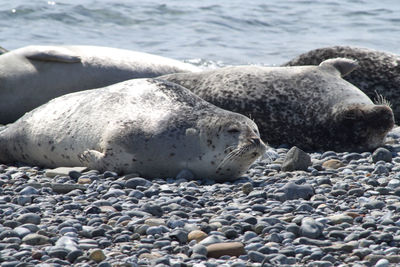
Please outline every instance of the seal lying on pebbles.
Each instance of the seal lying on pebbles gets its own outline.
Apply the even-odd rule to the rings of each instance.
[[[362,92],[357,88],[340,77],[352,71],[357,65],[353,60],[337,58],[324,61],[318,66],[281,67],[243,66],[230,67],[196,73],[169,74],[160,78],[180,84],[204,99],[222,108],[241,113],[255,120],[260,129],[261,137],[270,144],[275,145],[283,144],[294,145],[306,150],[321,150],[354,151],[371,150],[382,145],[387,132],[393,127],[394,122],[392,110],[387,105],[376,105]]]
[[[28,46],[8,52],[0,56],[0,125],[13,122],[25,113],[54,98],[72,92],[101,87],[113,84],[122,81],[135,78],[148,78],[170,73],[190,71],[198,71],[198,67],[175,60],[145,53],[107,47],[89,46]]]
[[[250,119],[242,115],[221,109],[201,99],[185,88],[165,81],[153,79],[133,79],[102,88],[73,93],[58,97],[30,112],[0,132],[0,163],[18,161],[46,167],[69,166],[85,166],[102,171],[111,170],[120,173],[137,173],[147,178],[162,177],[174,177],[183,169],[189,169],[196,178],[210,178],[220,181],[232,180],[243,174],[254,161],[265,152],[266,147],[259,137],[257,125]]]
[[[285,66],[310,65],[317,65],[327,59],[337,57],[344,57],[357,60],[360,67],[349,74],[344,79],[355,85],[368,95],[372,100],[377,98],[377,102],[382,102],[381,95],[392,103],[392,107],[397,123],[400,118],[400,56],[395,54],[364,48],[345,46],[335,46],[312,50],[299,56],[285,64]]]

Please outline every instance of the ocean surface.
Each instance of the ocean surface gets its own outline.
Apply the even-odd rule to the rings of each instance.
[[[69,0],[48,1],[39,0],[0,0],[0,45],[9,50],[33,44],[56,44],[109,46],[146,52],[182,60],[194,62],[198,65],[216,65],[220,66],[246,64],[279,65],[306,51],[317,48],[335,45],[351,45],[371,48],[400,54],[400,0],[388,0],[372,1],[368,0],[338,1],[320,0],[313,1],[301,0],[246,0],[203,0],[199,1],[165,0]]]

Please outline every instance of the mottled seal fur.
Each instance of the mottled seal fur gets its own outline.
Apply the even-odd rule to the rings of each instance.
[[[27,46],[0,55],[0,125],[13,122],[27,112],[55,97],[72,92],[102,87],[133,78],[148,78],[170,73],[190,71],[199,71],[197,67],[179,61],[150,54],[108,47],[92,46]]]
[[[400,120],[400,56],[395,54],[365,48],[346,46],[333,46],[312,50],[299,56],[285,64],[285,66],[310,65],[317,65],[328,58],[343,57],[353,59],[357,61],[360,67],[355,70],[348,75],[343,78],[355,85],[370,97],[378,102],[382,101],[381,95],[390,102],[397,122]]]
[[[260,129],[262,139],[272,145],[286,144],[295,145],[306,150],[323,150],[332,149],[338,151],[355,151],[370,150],[382,145],[386,134],[393,126],[393,114],[391,108],[385,105],[375,105],[366,95],[353,85],[340,77],[350,72],[357,66],[353,60],[337,58],[322,62],[319,66],[279,67],[245,66],[230,67],[196,73],[169,74],[160,78],[180,84],[204,99],[220,107],[246,115],[255,120]]]
[[[72,166],[85,166],[102,171],[112,170],[122,174],[135,172],[147,178],[161,177],[174,177],[183,169],[189,169],[196,178],[212,178],[218,181],[233,180],[245,172],[253,161],[265,152],[265,146],[259,136],[257,125],[251,120],[243,115],[221,109],[203,100],[181,86],[166,81],[151,79],[133,79],[102,88],[73,93],[56,98],[28,113],[14,123],[8,125],[0,134],[0,162],[4,163],[18,161],[45,167]]]

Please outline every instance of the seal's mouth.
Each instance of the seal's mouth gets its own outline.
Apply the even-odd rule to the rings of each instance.
[[[227,165],[235,161],[241,160],[245,157],[254,160],[260,156],[261,156],[264,151],[265,153],[266,148],[265,144],[258,138],[250,138],[246,143],[232,150],[232,147],[227,148],[227,150],[231,150],[225,157],[217,167],[217,171],[223,168]]]

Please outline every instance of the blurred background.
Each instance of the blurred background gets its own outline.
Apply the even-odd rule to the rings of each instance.
[[[317,48],[335,45],[352,45],[387,51],[400,54],[400,0],[385,0],[375,1],[361,0],[347,1],[343,0],[331,1],[323,0],[311,1],[277,0],[270,1],[256,0],[203,0],[199,1],[163,0],[62,0],[51,1],[35,0],[13,0],[0,2],[0,45],[9,50],[32,44],[61,44],[109,46],[147,52],[177,59],[189,61],[197,65],[212,66],[247,64],[279,65],[306,51]]]

